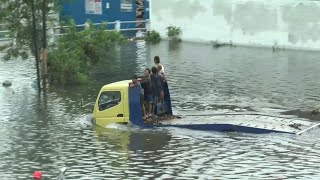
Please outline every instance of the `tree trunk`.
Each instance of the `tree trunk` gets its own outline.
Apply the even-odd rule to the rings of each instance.
[[[47,71],[47,29],[46,31],[47,27],[46,20],[48,19],[46,18],[47,14],[46,12],[47,10],[47,0],[43,0],[42,17],[43,15],[43,37],[42,42],[43,40],[42,47],[42,71],[43,89],[46,90],[46,86],[47,82],[46,83]]]
[[[36,61],[37,78],[38,90],[40,94],[41,89],[40,80],[39,63],[38,45],[37,39],[38,35],[37,37],[36,22],[35,13],[34,0],[31,0],[32,12],[32,19],[33,27],[32,25],[33,33],[33,39],[34,43],[33,45],[34,49],[34,53]]]

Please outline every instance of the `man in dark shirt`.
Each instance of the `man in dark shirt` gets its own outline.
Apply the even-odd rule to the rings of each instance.
[[[144,76],[143,76],[141,81],[141,85],[144,91],[144,100],[146,112],[146,115],[147,117],[151,115],[153,99],[153,95],[151,85],[150,75],[151,73],[150,69],[146,68],[144,72]]]
[[[158,102],[163,99],[163,77],[157,73],[157,69],[156,67],[152,67],[151,72],[152,70],[152,74],[150,76],[151,83],[151,87],[153,95],[153,102],[152,109],[152,113],[154,113],[155,107]]]

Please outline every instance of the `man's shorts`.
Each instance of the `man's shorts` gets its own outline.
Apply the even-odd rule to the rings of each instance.
[[[153,103],[153,99],[154,99],[152,95],[146,95],[144,98],[145,101],[149,103]]]

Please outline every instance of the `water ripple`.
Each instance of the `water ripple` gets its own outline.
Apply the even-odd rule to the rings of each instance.
[[[132,74],[141,74],[144,68],[153,66],[153,56],[160,55],[162,63],[165,67],[170,87],[175,114],[217,113],[247,111],[257,111],[273,114],[278,114],[285,109],[313,107],[319,105],[320,95],[319,53],[292,51],[284,51],[276,54],[267,49],[237,47],[214,49],[208,45],[189,43],[173,44],[165,41],[156,45],[151,45],[141,42],[115,47],[114,52],[110,52],[107,59],[113,59],[113,61],[102,61],[90,74],[93,80],[86,86],[50,87],[47,93],[39,96],[36,90],[34,60],[14,60],[6,62],[0,61],[0,81],[11,80],[14,84],[8,88],[0,87],[0,141],[2,145],[0,149],[0,176],[4,179],[29,179],[35,170],[43,170],[45,179],[54,179],[61,167],[67,167],[66,179],[270,179],[319,179],[318,167],[320,148],[319,142],[320,129],[301,136],[281,135],[277,134],[259,135],[194,131],[175,128],[143,129],[114,124],[105,129],[90,126],[90,106],[86,109],[80,105],[82,100],[86,104],[94,101],[101,86],[116,80],[129,79]]]

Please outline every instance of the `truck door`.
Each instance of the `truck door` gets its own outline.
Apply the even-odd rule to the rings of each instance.
[[[109,124],[114,123],[120,123],[124,122],[124,95],[122,90],[111,90],[109,91],[104,91],[100,94],[98,102],[98,109],[96,115],[96,124],[102,127],[104,127]]]

